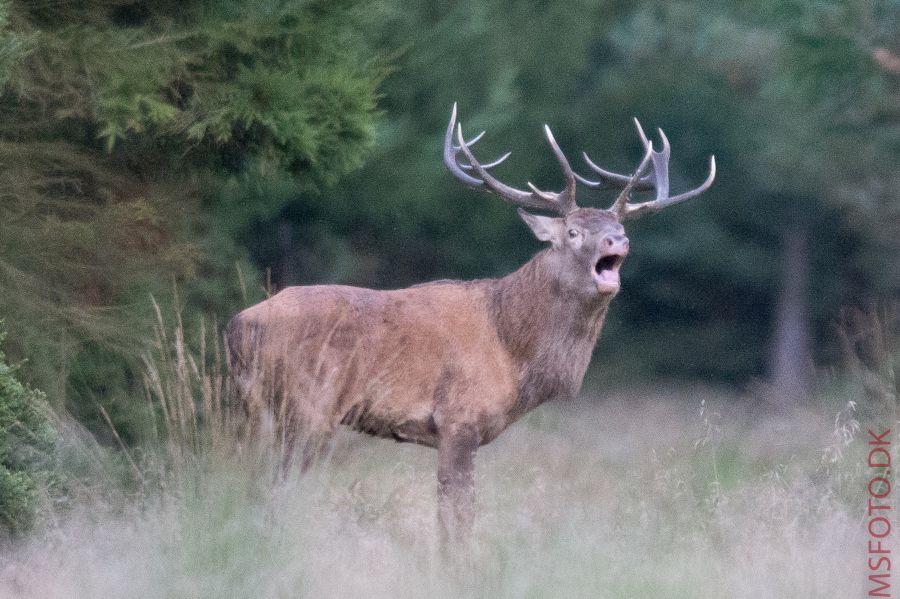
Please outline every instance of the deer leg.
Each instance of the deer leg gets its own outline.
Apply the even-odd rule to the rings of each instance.
[[[445,540],[461,541],[467,537],[471,530],[475,515],[474,460],[475,454],[480,442],[480,435],[473,429],[461,429],[440,436],[438,447],[438,515],[441,532]]]
[[[284,479],[294,468],[298,468],[301,475],[307,472],[327,447],[332,435],[330,431],[313,431],[306,427],[302,427],[297,423],[292,421],[286,424],[286,428],[282,435],[281,451],[281,474]]]

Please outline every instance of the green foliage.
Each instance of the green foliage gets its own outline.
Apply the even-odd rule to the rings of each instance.
[[[678,314],[673,303],[689,306],[704,302],[692,324],[713,325],[697,344],[677,333],[670,354],[701,365],[707,357],[744,355],[744,364],[723,373],[732,380],[763,372],[781,274],[781,240],[786,231],[799,228],[810,232],[810,307],[818,360],[835,360],[834,326],[841,308],[896,298],[900,285],[896,232],[900,206],[890,193],[900,144],[900,118],[894,102],[900,78],[878,67],[872,51],[891,39],[885,34],[900,17],[887,1],[871,5],[824,2],[808,3],[729,3],[708,7],[685,1],[637,8],[614,39],[640,78],[614,80],[617,90],[625,96],[672,104],[652,107],[665,121],[686,122],[717,156],[721,169],[715,188],[703,200],[679,213],[691,215],[683,221],[672,211],[665,214],[666,223],[640,223],[651,230],[645,254],[636,254],[636,271],[651,273],[635,292],[642,304],[630,306],[634,323],[647,322],[646,314]],[[669,304],[646,300],[648,287],[665,285],[676,288]],[[684,222],[683,235],[672,228]]]
[[[31,37],[9,30],[9,1],[2,1],[0,5],[0,87],[6,84],[10,76],[10,72],[14,67],[27,53],[31,46]]]
[[[186,319],[211,313],[220,325],[237,307],[261,296],[266,269],[276,285],[329,281],[390,288],[439,277],[497,276],[516,268],[539,247],[507,206],[487,195],[466,191],[446,173],[439,156],[443,133],[454,100],[467,132],[489,131],[475,150],[485,158],[514,151],[496,175],[521,188],[528,179],[545,188],[559,187],[559,168],[539,132],[545,121],[580,172],[579,149],[619,172],[633,168],[641,152],[629,120],[636,114],[649,129],[663,125],[673,144],[672,187],[681,189],[703,178],[709,152],[718,156],[719,180],[706,196],[629,226],[633,249],[623,271],[624,285],[599,348],[609,372],[650,377],[685,376],[741,383],[764,372],[781,280],[781,239],[792,227],[810,230],[812,319],[820,361],[832,358],[834,322],[841,307],[897,297],[900,281],[898,141],[898,74],[876,59],[878,52],[898,55],[896,36],[900,15],[895,3],[789,2],[577,2],[518,3],[506,0],[429,3],[407,0],[162,1],[114,1],[53,4],[10,2],[0,12],[0,78],[8,80],[0,102],[0,311],[11,333],[10,356],[29,359],[20,374],[109,438],[112,434],[98,405],[105,409],[126,441],[136,440],[143,423],[127,399],[139,395],[138,356],[151,327],[150,295],[183,309]],[[607,206],[613,196],[581,190],[582,205]]]
[[[544,3],[536,20],[534,6],[503,2],[462,2],[439,9],[416,2],[397,1],[381,43],[406,49],[384,87],[385,118],[374,155],[365,168],[319,199],[302,196],[263,231],[293,231],[287,250],[272,240],[254,252],[263,264],[288,263],[277,270],[293,275],[279,282],[337,281],[379,286],[398,286],[438,277],[496,276],[515,268],[537,248],[508,206],[487,195],[466,191],[445,172],[438,151],[451,104],[459,100],[462,125],[472,134],[487,130],[475,153],[487,159],[511,149],[514,155],[495,172],[503,180],[522,188],[528,179],[548,189],[559,188],[559,168],[539,132],[546,121],[578,171],[581,148],[607,167],[626,172],[639,161],[639,147],[630,120],[636,114],[648,128],[664,127],[673,145],[671,177],[675,190],[701,181],[711,152],[719,164],[717,183],[704,197],[630,225],[633,249],[623,271],[624,286],[599,347],[612,371],[628,368],[631,375],[696,377],[741,382],[764,373],[781,281],[781,237],[794,226],[810,230],[811,306],[817,359],[827,361],[834,357],[834,324],[841,307],[896,297],[900,284],[897,235],[900,213],[895,184],[898,153],[897,75],[880,68],[872,53],[878,47],[894,48],[898,10],[890,3],[760,3]],[[581,189],[580,204],[606,207],[612,197]],[[350,247],[358,268],[345,268],[336,247]],[[314,258],[324,252],[333,256],[331,269],[319,266]]]
[[[351,10],[330,8],[324,3],[283,3],[272,5],[236,2],[228,6],[213,6],[172,23],[163,15],[149,14],[140,21],[140,34],[131,29],[84,30],[62,40],[67,46],[75,40],[87,41],[84,61],[110,60],[92,83],[97,92],[96,118],[109,151],[121,140],[148,134],[179,146],[179,150],[200,161],[208,160],[211,147],[226,167],[240,168],[252,157],[299,175],[330,183],[347,170],[358,167],[372,136],[371,116],[374,111],[374,90],[380,78],[378,62],[355,48],[340,44],[347,28],[360,17]]]
[[[56,433],[47,417],[45,398],[42,393],[24,386],[16,379],[15,368],[7,365],[4,354],[0,350],[0,531],[19,533],[28,529],[32,524],[38,508],[38,493],[41,488],[47,491],[55,476],[52,470],[53,456],[56,443]],[[0,329],[0,343],[6,336]]]
[[[361,30],[374,21],[368,3],[350,1],[196,2],[89,2],[57,6],[20,2],[9,3],[9,19],[0,18],[0,73],[9,77],[0,102],[0,195],[0,315],[6,318],[13,342],[7,350],[16,358],[29,358],[21,373],[46,391],[56,406],[66,405],[95,431],[112,436],[100,406],[113,416],[117,430],[130,441],[140,427],[125,404],[139,393],[139,356],[152,325],[151,294],[172,303],[178,287],[188,316],[212,313],[222,321],[243,301],[237,268],[255,294],[260,276],[246,259],[243,222],[254,212],[269,218],[285,205],[278,197],[258,196],[254,206],[221,200],[223,190],[260,175],[290,181],[292,189],[310,191],[329,185],[361,164],[373,141],[378,87],[386,65]]]

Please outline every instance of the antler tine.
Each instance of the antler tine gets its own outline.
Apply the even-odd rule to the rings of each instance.
[[[612,212],[621,220],[627,209],[627,201],[635,189],[638,181],[640,181],[641,176],[654,156],[655,152],[653,150],[652,144],[648,144],[643,158],[623,189],[609,209]]]
[[[475,172],[481,177],[478,187],[493,191],[505,199],[519,206],[536,209],[560,212],[559,206],[554,202],[542,196],[520,190],[507,185],[494,178],[475,158],[468,146],[464,144],[461,124],[457,124],[457,137],[462,151]]]
[[[658,129],[663,145],[663,152],[652,151],[652,146],[644,134],[639,122],[634,119],[641,139],[651,156],[654,166],[652,175],[653,185],[656,190],[656,196],[654,200],[637,204],[628,204],[627,200],[618,207],[617,214],[620,220],[635,218],[647,213],[658,211],[666,207],[694,197],[706,191],[713,183],[715,176],[715,157],[711,157],[710,173],[704,183],[692,190],[675,196],[669,196],[669,180],[668,165],[671,152],[671,148],[668,140],[662,129]]]
[[[486,133],[484,130],[470,140],[464,144],[470,147],[479,141]],[[454,145],[454,149],[458,151],[461,147]]]
[[[657,199],[637,204],[625,204],[624,209],[619,215],[619,219],[623,220],[636,218],[645,214],[656,212],[664,208],[697,196],[709,189],[714,181],[716,173],[716,167],[715,156],[710,156],[710,171],[705,181],[701,185],[694,189],[678,195],[670,197],[666,194],[657,193]],[[666,187],[668,187],[668,173],[666,169],[665,173]]]
[[[589,167],[601,177],[601,181],[592,181],[580,176],[576,174],[577,180],[589,188],[613,188],[617,187],[621,188],[630,184],[633,191],[646,191],[654,189],[654,184],[652,174],[641,179],[634,181],[632,176],[623,175],[606,170],[594,163],[590,158],[586,152],[582,152],[583,158]],[[645,149],[652,147],[651,143],[645,134],[637,118],[633,118],[634,122],[640,138]],[[664,149],[668,144],[667,139],[664,143]]]
[[[604,170],[592,162],[587,154],[582,153],[586,163],[602,177],[600,181],[594,182],[576,174],[576,180],[591,188],[619,187],[623,189],[610,208],[620,220],[635,218],[694,197],[706,191],[713,183],[716,171],[715,158],[711,157],[710,173],[704,183],[692,190],[675,196],[669,196],[670,186],[668,167],[671,151],[670,142],[662,129],[657,129],[662,143],[662,151],[658,152],[653,149],[653,145],[646,135],[638,119],[634,117],[634,122],[638,135],[645,150],[645,154],[639,166],[630,177]],[[628,203],[632,192],[655,190],[657,196],[654,200],[637,204]],[[645,176],[642,174],[651,160],[653,164],[652,172]]]
[[[490,169],[500,164],[506,160],[511,154],[511,152],[506,153],[494,161],[490,163],[482,165],[482,168],[486,169]],[[468,164],[461,164],[460,162],[459,166],[466,170],[473,170],[472,166]],[[468,145],[469,146],[473,145],[471,141]]]
[[[560,203],[567,214],[578,207],[575,205],[576,183],[576,176],[563,152],[556,141],[549,126],[545,124],[544,129],[547,139],[563,171],[566,181],[566,185],[562,193],[556,194],[552,194],[552,198],[547,194],[539,190],[530,182],[528,182],[529,187],[536,193],[546,199]]]
[[[606,170],[594,163],[590,158],[586,152],[582,152],[582,157],[591,169],[599,175],[600,175],[601,181],[592,181],[576,173],[575,176],[578,181],[587,187],[597,189],[620,188],[627,185],[631,178],[630,176],[616,173]],[[651,176],[648,175],[635,184],[634,190],[639,191],[647,191],[653,189],[652,184]]]
[[[457,104],[454,103],[445,138],[443,155],[444,161],[451,173],[470,187],[496,193],[506,200],[521,207],[550,211],[566,215],[577,209],[575,198],[577,181],[591,188],[617,187],[622,190],[609,210],[621,221],[638,217],[697,196],[709,189],[715,179],[716,165],[714,155],[710,160],[710,171],[704,183],[692,190],[673,196],[669,195],[670,187],[668,166],[671,153],[670,142],[662,129],[658,129],[663,151],[655,151],[652,143],[645,133],[638,119],[634,117],[634,123],[645,152],[640,163],[631,176],[622,175],[605,170],[593,163],[587,154],[583,153],[584,160],[593,171],[600,175],[600,181],[591,181],[575,173],[565,155],[556,141],[548,125],[544,124],[544,131],[552,150],[564,173],[566,184],[561,192],[542,191],[529,181],[527,184],[530,192],[510,187],[495,178],[487,171],[509,158],[509,152],[489,164],[480,164],[471,151],[471,146],[482,138],[484,131],[469,141],[464,140],[461,124],[457,123]],[[635,204],[628,203],[633,192],[655,190],[656,196],[654,200]],[[469,164],[459,162],[456,157],[461,151]],[[651,161],[653,165],[652,173],[644,175]],[[453,143],[455,128],[457,145]],[[473,170],[477,177],[465,172]]]
[[[541,191],[529,182],[530,191],[524,191],[504,184],[491,175],[487,170],[501,163],[509,157],[510,153],[506,153],[498,159],[488,164],[481,164],[472,153],[471,146],[480,139],[483,133],[466,142],[463,136],[461,124],[457,122],[457,105],[454,103],[445,138],[443,155],[444,161],[451,173],[470,187],[494,192],[512,203],[522,207],[554,212],[565,215],[577,208],[575,201],[575,192],[576,176],[547,126],[545,132],[566,177],[566,186],[561,193]],[[469,164],[458,162],[457,155],[461,152]],[[456,140],[454,145],[454,128]],[[473,172],[475,176],[465,171]]]
[[[470,187],[479,187],[483,186],[484,182],[466,173],[457,162],[456,155],[463,148],[458,147],[453,144],[453,136],[457,118],[457,104],[454,102],[449,123],[446,131],[443,152],[443,159],[446,166],[454,176]],[[462,147],[467,147],[463,141]]]
[[[662,129],[658,127],[658,131],[663,143],[663,148],[662,152],[652,152],[652,159],[654,167],[652,175],[656,191],[657,199],[668,197],[669,191],[668,165],[671,152],[671,148],[668,140]],[[637,128],[641,129],[639,123]],[[637,119],[634,120],[637,124]]]
[[[715,179],[716,173],[716,166],[715,155],[710,155],[710,169],[706,180],[701,185],[694,189],[683,193],[669,199],[666,205],[670,205],[676,203],[692,198],[708,190],[711,186]]]
[[[453,134],[456,124],[456,103],[454,103],[450,121],[445,136],[445,141],[443,155],[445,164],[452,173],[469,186],[474,187],[480,187],[483,182],[462,171],[465,170],[473,170],[472,166],[468,164],[462,164],[457,161],[457,155],[461,150],[461,146],[453,145]],[[492,162],[481,166],[485,169],[490,169],[500,164],[509,157],[511,153],[509,152]],[[470,140],[463,143],[464,146],[470,147],[477,142],[485,135],[484,130]]]

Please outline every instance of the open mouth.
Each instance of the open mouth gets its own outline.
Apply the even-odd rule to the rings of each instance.
[[[625,255],[615,254],[608,254],[599,258],[594,267],[594,277],[599,292],[618,292],[620,285],[619,269],[625,258]]]

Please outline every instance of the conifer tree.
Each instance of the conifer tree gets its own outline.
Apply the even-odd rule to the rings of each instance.
[[[9,2],[0,9],[0,73],[7,81],[0,102],[0,190],[0,314],[8,320],[10,355],[29,358],[22,372],[41,386],[56,404],[69,397],[69,407],[88,418],[98,397],[125,420],[129,409],[114,399],[134,395],[134,358],[141,348],[151,320],[150,295],[168,299],[176,287],[191,313],[225,314],[239,304],[238,262],[253,292],[256,274],[244,259],[242,221],[281,210],[284,198],[272,195],[233,202],[224,190],[261,172],[290,182],[294,190],[323,188],[362,164],[373,138],[378,88],[385,66],[362,30],[376,20],[367,3],[345,0],[262,2],[224,1],[152,2],[148,0],[63,3]]]

